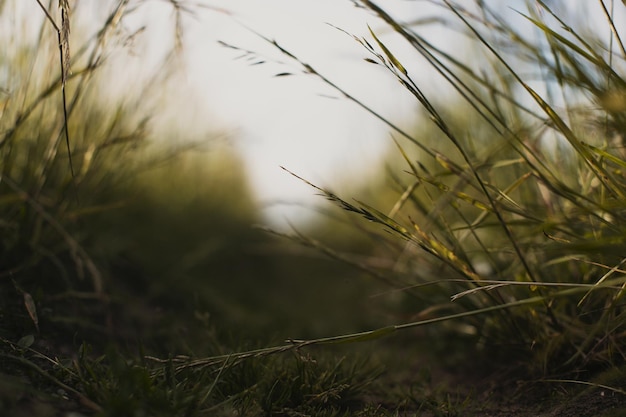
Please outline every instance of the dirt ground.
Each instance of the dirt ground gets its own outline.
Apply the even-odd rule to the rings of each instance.
[[[468,399],[465,407],[461,406],[460,415],[471,417],[611,417],[626,416],[626,395],[619,393],[607,388],[562,382],[543,382],[539,380],[525,380],[496,374],[491,377],[484,376],[472,382],[463,381],[459,375],[452,377],[453,384],[450,388],[452,392],[456,391]],[[621,389],[624,387],[611,385],[615,388]]]
[[[509,398],[504,398],[496,393],[492,398],[487,393],[482,401],[478,398],[472,401],[462,415],[481,417],[600,417],[626,416],[626,396],[614,392],[601,389],[585,390],[578,394],[573,394],[571,390],[556,392],[554,387],[548,390],[542,390],[538,385],[528,389],[519,389]]]
[[[431,400],[432,408],[423,409],[419,403],[408,404],[398,415],[405,417],[421,416],[498,417],[613,417],[626,416],[626,395],[615,390],[625,391],[626,385],[626,367],[617,368],[607,366],[593,373],[580,371],[551,377],[540,376],[530,377],[521,362],[518,366],[503,367],[501,360],[490,363],[476,359],[472,364],[465,360],[441,366],[436,357],[414,359],[412,364],[391,365],[388,374],[384,377],[392,389],[407,392],[406,387],[426,377],[429,382],[425,385],[418,385],[413,391],[422,402]],[[408,350],[402,353],[396,352],[397,358],[407,358],[412,353]],[[498,364],[499,368],[494,368],[492,364]],[[579,383],[588,380],[589,384]],[[564,382],[553,382],[558,379]]]

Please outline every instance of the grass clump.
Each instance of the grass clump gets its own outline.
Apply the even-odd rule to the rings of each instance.
[[[623,137],[624,126],[624,48],[612,14],[602,1],[598,9],[604,21],[601,32],[569,25],[565,12],[557,12],[546,2],[528,2],[526,8],[516,9],[514,25],[485,1],[462,5],[445,0],[436,3],[451,26],[459,30],[472,46],[473,56],[465,61],[437,47],[420,34],[419,28],[395,18],[375,2],[354,1],[378,19],[365,36],[352,36],[368,53],[366,61],[385,67],[417,103],[432,127],[412,134],[358,100],[275,41],[269,40],[282,53],[302,64],[304,74],[315,76],[389,125],[400,158],[388,167],[399,196],[383,209],[358,201],[352,201],[308,183],[334,204],[379,226],[389,266],[371,263],[371,273],[403,286],[418,320],[391,326],[390,331],[443,322],[454,333],[473,336],[474,346],[509,363],[520,363],[537,375],[584,369],[603,369],[624,364],[624,287],[625,197]],[[413,77],[411,66],[397,57],[379,33],[401,37],[415,53],[450,85],[458,98],[430,97]],[[369,333],[368,337],[390,333],[383,329]]]

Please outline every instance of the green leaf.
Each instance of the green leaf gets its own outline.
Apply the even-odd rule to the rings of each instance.
[[[39,330],[38,321],[38,317],[35,303],[32,297],[29,293],[25,292],[23,294],[24,304],[30,317],[36,328],[38,332]]]
[[[332,341],[329,343],[353,343],[373,340],[381,338],[386,336],[396,331],[396,326],[391,325],[393,326],[389,326],[366,332],[347,337],[336,341]]]
[[[23,348],[27,348],[33,345],[35,339],[32,333],[21,338],[17,343],[17,345]]]
[[[372,36],[376,41],[387,57],[392,65],[405,75],[409,75],[404,67],[399,61],[383,43],[378,39],[369,25],[368,24],[368,28]]]

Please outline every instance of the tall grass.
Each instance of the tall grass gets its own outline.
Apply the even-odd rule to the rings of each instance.
[[[34,2],[32,6],[42,16],[11,13],[24,7],[24,2],[0,2],[0,38],[4,46],[0,59],[0,318],[0,415],[55,415],[74,412],[83,415],[215,415],[250,409],[267,414],[285,410],[329,408],[325,415],[342,414],[370,382],[368,369],[333,358],[319,363],[302,355],[262,362],[247,354],[248,361],[218,361],[216,367],[179,367],[179,354],[208,355],[238,350],[277,338],[271,332],[281,328],[306,328],[293,317],[309,318],[308,311],[283,314],[288,305],[302,310],[302,304],[280,287],[303,269],[327,271],[329,267],[310,260],[283,262],[282,251],[268,246],[268,240],[251,226],[259,217],[239,159],[227,141],[210,128],[181,133],[167,123],[163,107],[174,99],[170,93],[181,88],[175,75],[177,51],[162,50],[165,61],[119,97],[110,92],[119,90],[116,57],[126,54],[142,32],[129,33],[125,21],[146,1],[133,4],[125,0],[91,5],[69,2]],[[84,6],[107,10],[97,26],[80,26],[94,21],[76,19]],[[61,63],[58,42],[62,16],[71,20],[70,59],[66,55],[68,40],[61,32]],[[189,10],[174,1],[174,17]]]
[[[624,296],[625,195],[623,138],[626,82],[623,76],[626,55],[619,27],[614,24],[612,7],[601,1],[596,5],[605,22],[599,29],[569,25],[565,11],[557,13],[544,1],[529,2],[516,12],[522,17],[514,26],[486,2],[458,3],[445,0],[436,3],[452,27],[459,28],[472,43],[472,58],[448,54],[420,35],[419,28],[393,17],[378,3],[360,0],[353,3],[370,11],[378,20],[364,35],[351,35],[364,49],[366,61],[385,67],[421,108],[420,124],[429,123],[433,127],[417,133],[409,132],[356,98],[275,41],[267,39],[283,54],[301,64],[303,73],[317,78],[389,125],[399,156],[390,168],[398,193],[396,201],[377,208],[309,184],[337,206],[374,223],[384,241],[396,242],[397,251],[389,255],[391,268],[370,268],[372,274],[400,282],[415,299],[414,312],[430,318],[363,334],[343,336],[346,340],[376,337],[400,329],[450,321],[450,330],[473,335],[477,348],[500,353],[503,361],[523,361],[529,368],[543,372],[619,364],[624,362]],[[398,36],[455,91],[456,97],[430,97],[413,78],[410,62],[401,62],[381,34]]]
[[[393,322],[378,329],[316,339],[290,339],[281,346],[251,350],[219,340],[213,319],[259,327],[272,320],[311,320],[308,310],[276,319],[255,311],[259,293],[272,301],[293,296],[272,288],[272,273],[302,274],[309,264],[276,268],[272,258],[241,253],[241,242],[256,243],[246,224],[257,219],[244,179],[239,173],[225,178],[220,172],[236,172],[237,156],[221,153],[208,161],[187,155],[170,161],[171,153],[150,153],[154,107],[141,112],[164,73],[157,74],[136,97],[105,105],[98,102],[110,39],[131,40],[118,26],[130,11],[127,1],[117,2],[94,36],[81,45],[70,42],[71,73],[62,24],[54,28],[55,9],[49,6],[32,45],[7,37],[8,53],[0,58],[0,231],[1,314],[12,319],[0,332],[0,361],[13,378],[41,384],[46,398],[73,399],[59,408],[92,414],[211,415],[220,413],[345,415],[357,405],[363,415],[388,415],[388,411],[369,407],[369,385],[379,373],[341,360],[319,363],[303,352],[314,345],[333,346],[376,339],[411,328],[429,326],[431,337],[453,335],[445,349],[460,351],[465,362],[482,350],[503,365],[516,361],[545,374],[623,364],[624,218],[623,141],[625,100],[622,73],[625,52],[610,9],[606,7],[607,44],[582,29],[574,29],[541,0],[521,11],[526,26],[512,27],[484,2],[478,1],[469,10],[446,0],[437,3],[471,38],[484,66],[448,54],[423,39],[416,28],[392,17],[373,1],[354,1],[371,12],[380,22],[353,39],[364,48],[367,64],[382,65],[414,99],[431,126],[412,133],[373,110],[275,41],[270,42],[304,69],[389,125],[397,156],[388,162],[393,201],[388,201],[389,188],[369,204],[308,184],[339,208],[368,222],[367,235],[380,245],[370,258],[345,254],[297,232],[288,237],[367,272],[405,297],[403,310],[415,319]],[[453,87],[458,97],[429,97],[412,78],[412,66],[402,62],[385,41],[390,32],[401,38]],[[127,356],[119,345],[103,343],[116,337],[140,354]],[[612,374],[599,386],[620,393]],[[239,291],[237,300],[225,298],[221,289],[231,286]],[[216,181],[207,188],[197,186],[199,175]],[[25,393],[22,382],[0,392]],[[294,356],[261,361],[264,357],[288,352]],[[595,384],[568,377],[560,383]],[[95,354],[83,340],[96,339]],[[174,315],[163,314],[162,306],[176,310]],[[542,39],[525,36],[534,30]],[[172,1],[176,14],[183,10]]]
[[[3,238],[0,263],[3,286],[15,288],[10,293],[22,294],[28,301],[30,293],[65,292],[87,295],[103,302],[104,284],[101,273],[76,232],[85,211],[102,209],[94,205],[93,193],[82,194],[80,190],[97,189],[115,181],[123,175],[120,170],[104,175],[113,165],[112,161],[127,154],[132,147],[143,140],[143,132],[122,119],[124,108],[120,102],[118,112],[109,112],[92,99],[94,92],[89,83],[101,65],[104,39],[116,31],[115,25],[110,22],[104,25],[97,36],[76,48],[72,75],[68,73],[67,1],[60,10],[63,20],[56,24],[52,15],[57,9],[44,9],[39,16],[29,16],[31,22],[41,24],[38,31],[16,18],[10,21],[5,14],[2,20],[14,26],[2,34],[6,52],[2,64],[2,82],[7,91],[0,116],[0,133],[1,172],[0,185]],[[18,5],[5,4],[3,13],[17,13]],[[30,317],[36,323],[35,308],[28,308]],[[60,47],[65,49],[61,54],[61,64],[58,59]],[[18,321],[23,330],[29,327]]]
[[[167,199],[183,204],[199,218],[203,214],[222,219],[208,224],[196,224],[197,235],[177,238],[198,243],[201,225],[216,239],[229,233],[227,226],[248,224],[254,217],[251,199],[242,176],[236,175],[239,162],[228,147],[218,145],[217,135],[202,126],[207,136],[187,140],[172,129],[164,133],[159,125],[166,109],[163,92],[174,91],[176,80],[171,59],[175,51],[163,50],[164,61],[153,71],[146,70],[143,81],[120,97],[110,92],[129,80],[110,77],[117,57],[127,55],[140,33],[128,32],[126,21],[135,10],[122,1],[93,6],[107,13],[94,20],[80,5],[71,10],[67,1],[52,5],[5,2],[2,6],[2,39],[5,52],[0,59],[0,83],[2,90],[0,113],[0,269],[3,306],[15,316],[3,337],[38,333],[42,312],[49,330],[56,325],[65,332],[70,325],[112,335],[111,283],[112,277],[129,256],[142,265],[153,264],[146,253],[151,253],[153,258],[165,251],[151,235],[159,235],[150,219],[171,225],[171,219],[179,215]],[[196,152],[204,157],[207,150],[215,156],[208,169],[189,153]],[[188,179],[194,176],[207,176],[203,189]],[[167,134],[178,134],[179,140],[166,143],[161,139]],[[161,225],[161,229],[173,241],[172,228]],[[72,20],[72,37],[68,32],[68,19]],[[225,227],[218,231],[209,228],[218,224]],[[145,241],[155,244],[146,248]]]

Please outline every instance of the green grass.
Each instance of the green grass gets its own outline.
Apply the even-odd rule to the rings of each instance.
[[[378,113],[270,39],[279,52],[389,126],[393,139],[384,179],[355,198],[331,192],[301,178],[338,209],[328,218],[285,234],[253,226],[260,220],[237,154],[219,139],[166,148],[154,124],[161,118],[158,86],[169,87],[166,71],[112,104],[102,100],[107,58],[125,43],[107,43],[111,36],[125,36],[118,25],[133,12],[117,2],[94,36],[74,45],[70,37],[70,62],[47,17],[32,45],[15,36],[5,39],[9,53],[0,58],[0,326],[0,413],[9,415],[192,416],[215,415],[290,416],[537,415],[556,412],[565,401],[582,415],[624,411],[624,343],[624,169],[626,162],[620,132],[625,131],[623,62],[626,53],[617,35],[604,44],[594,31],[572,25],[542,2],[528,3],[521,27],[512,27],[480,1],[474,14],[445,0],[439,3],[447,18],[463,27],[481,61],[448,55],[419,36],[419,28],[394,19],[372,1],[358,1],[379,19],[354,37],[368,63],[384,66],[421,108],[414,134]],[[412,66],[387,46],[389,35],[401,38],[451,84],[457,95],[428,97],[411,77]],[[612,11],[607,7],[606,34],[612,29]],[[20,33],[20,22],[15,22],[12,33]]]
[[[290,334],[309,336],[348,330],[352,325],[367,326],[373,313],[346,316],[338,300],[344,295],[356,300],[366,297],[363,284],[333,282],[350,271],[308,254],[287,258],[285,244],[252,227],[259,219],[237,156],[215,132],[215,140],[183,143],[179,147],[168,146],[154,124],[161,117],[158,86],[168,81],[158,75],[116,102],[102,91],[106,86],[107,57],[125,42],[108,44],[110,37],[125,36],[116,25],[133,11],[115,7],[100,28],[87,28],[98,35],[71,42],[72,71],[63,85],[56,46],[50,21],[44,18],[39,37],[31,44],[21,44],[17,36],[6,40],[9,52],[1,63],[3,98],[0,119],[0,226],[3,230],[0,251],[0,316],[4,325],[0,328],[0,413],[8,415],[226,415],[236,411],[264,414],[319,412],[323,415],[345,415],[351,409],[365,408],[367,392],[379,371],[353,356],[297,352],[228,361],[229,354],[281,342]],[[321,303],[308,300],[308,293],[322,285],[334,285],[336,292],[322,301],[326,311],[310,315]],[[199,367],[185,367],[185,363],[205,356],[222,358]],[[12,33],[19,33],[21,22],[15,21]],[[73,34],[88,29],[73,24]],[[310,278],[318,274],[326,278],[316,281]],[[53,20],[58,9],[49,9]],[[67,115],[62,105],[65,94]]]
[[[478,13],[472,13],[449,1],[439,3],[449,19],[459,23],[476,48],[471,62],[449,55],[430,44],[413,27],[393,18],[374,2],[359,2],[379,18],[379,26],[364,36],[352,35],[368,54],[366,61],[385,67],[414,98],[433,127],[420,134],[411,134],[358,100],[274,40],[266,40],[301,65],[303,74],[314,76],[389,125],[401,158],[389,164],[398,193],[395,203],[382,203],[384,208],[343,197],[309,183],[317,191],[340,208],[376,224],[387,247],[399,248],[390,254],[392,269],[372,269],[372,274],[388,281],[395,280],[417,299],[416,312],[438,311],[434,318],[397,324],[368,333],[374,337],[403,329],[454,320],[459,331],[475,335],[475,344],[486,352],[500,352],[502,362],[524,361],[530,373],[544,374],[618,366],[624,362],[623,263],[624,224],[623,137],[623,45],[615,32],[607,45],[589,31],[570,26],[546,4],[540,1],[518,11],[526,24],[513,28],[486,4],[477,3]],[[427,96],[411,76],[409,65],[400,61],[375,32],[392,32],[403,40],[458,92],[458,100]],[[611,13],[606,10],[605,32],[615,31]],[[539,40],[525,34],[540,34]],[[481,56],[482,68],[474,56]]]

